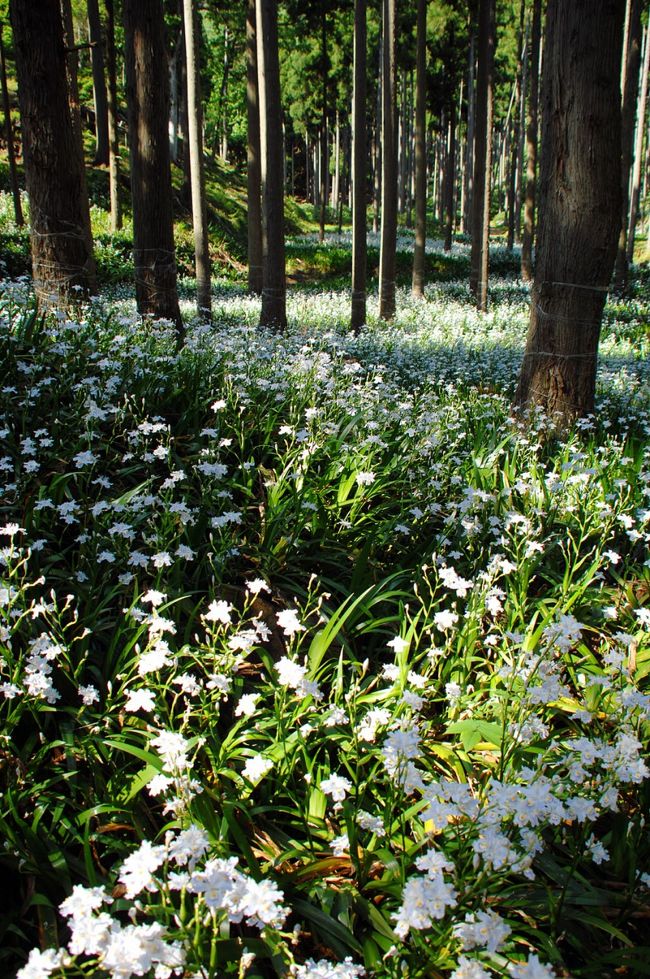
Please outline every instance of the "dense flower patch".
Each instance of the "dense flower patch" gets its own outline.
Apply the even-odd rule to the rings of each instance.
[[[525,335],[526,290],[506,280],[495,285],[493,312],[482,318],[470,308],[464,283],[433,286],[424,305],[402,295],[396,324],[370,323],[357,338],[347,333],[348,295],[297,293],[291,298],[286,336],[258,332],[256,303],[224,285],[213,327],[192,323],[180,352],[168,323],[140,321],[117,291],[70,316],[38,317],[25,282],[2,285],[0,342],[5,370],[0,394],[1,556],[0,659],[2,867],[13,897],[1,905],[6,966],[24,979],[46,976],[267,977],[437,976],[459,978],[633,975],[648,956],[642,929],[650,898],[647,767],[650,598],[650,410],[642,293],[622,320],[612,306],[603,340],[598,412],[561,442],[541,415],[526,424],[508,408]]]

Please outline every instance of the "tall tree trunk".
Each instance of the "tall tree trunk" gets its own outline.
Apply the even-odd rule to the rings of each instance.
[[[522,237],[521,220],[524,189],[524,164],[525,157],[527,124],[526,111],[528,100],[528,65],[530,54],[530,40],[529,36],[530,30],[529,20],[526,18],[524,34],[519,112],[519,120],[518,131],[516,135],[518,148],[517,155],[517,170],[515,200],[515,230],[514,239],[516,243],[521,243]]]
[[[0,63],[5,129],[5,134],[12,192],[15,221],[17,226],[22,227],[24,223],[24,219],[18,182],[15,156],[13,127],[11,119],[11,109],[8,90],[2,25],[0,25]]]
[[[467,112],[466,153],[466,161],[465,165],[466,183],[463,196],[465,203],[463,222],[464,230],[471,229],[472,223],[474,180],[474,158],[476,123],[476,87],[475,82],[476,40],[476,29],[471,23],[468,63]]]
[[[211,318],[212,301],[211,296],[211,275],[209,251],[203,144],[203,117],[200,90],[199,37],[197,18],[193,8],[193,0],[183,0],[184,28],[187,70],[187,92],[192,211],[195,249],[195,262],[198,311],[208,322]]]
[[[426,56],[426,16],[427,0],[418,0],[417,9],[416,48],[416,86],[415,109],[415,231],[412,280],[412,294],[420,298],[424,298],[425,270],[426,223]]]
[[[395,50],[396,12],[396,0],[382,0],[383,54],[382,84],[383,88],[382,111],[382,176],[381,199],[381,234],[379,288],[379,317],[389,321],[395,315],[396,275],[397,195],[397,157],[396,54]]]
[[[629,211],[629,196],[630,174],[633,157],[634,133],[638,94],[642,32],[641,16],[642,0],[631,0],[629,7],[629,23],[626,50],[622,53],[625,60],[624,79],[621,108],[621,219],[617,252],[614,271],[613,285],[619,292],[626,288],[628,275],[627,238]]]
[[[522,79],[525,50],[524,20],[525,14],[525,0],[521,0],[518,39],[518,56],[515,91],[513,120],[511,130],[511,143],[510,166],[508,189],[508,224],[507,245],[508,251],[513,249],[516,235],[517,209],[518,159]]]
[[[445,194],[446,198],[445,205],[446,221],[444,245],[444,251],[451,252],[455,214],[455,188],[456,142],[456,100],[452,98],[449,108],[449,127],[447,153],[445,181]]]
[[[31,250],[34,287],[40,305],[47,306],[53,302],[64,302],[73,297],[79,288],[85,294],[91,288],[94,269],[86,224],[88,201],[81,159],[72,124],[67,82],[67,70],[60,7],[49,0],[11,1],[10,8],[22,127],[25,180],[30,203]]]
[[[97,292],[96,269],[94,254],[86,173],[85,158],[81,117],[81,108],[78,85],[78,59],[74,33],[71,0],[60,0],[60,9],[63,28],[63,41],[66,52],[66,72],[70,113],[76,157],[78,162],[74,163],[74,169],[80,168],[81,192],[80,206],[88,256],[87,273],[90,293]]]
[[[170,93],[170,117],[169,121],[170,135],[170,157],[172,163],[178,164],[180,159],[179,152],[179,142],[180,114],[181,110],[179,97],[184,45],[183,29],[178,34],[169,65]],[[182,17],[182,0],[180,0],[180,12]]]
[[[353,102],[353,217],[351,329],[356,333],[366,321],[366,279],[367,257],[366,218],[367,146],[366,125],[366,73],[367,45],[366,0],[355,0],[354,17],[354,79]]]
[[[248,125],[247,148],[247,217],[248,239],[248,292],[261,295],[263,286],[262,249],[261,173],[260,164],[260,122],[258,92],[255,5],[255,0],[248,0],[247,7],[246,39],[247,75],[247,121]],[[308,168],[309,154],[306,152],[306,179],[308,182]],[[308,185],[304,196],[308,198]]]
[[[593,411],[600,322],[615,257],[621,210],[620,159],[620,90],[621,48],[624,8],[623,0],[548,0],[543,77],[543,128],[541,153],[539,233],[528,337],[515,403],[521,407],[538,405],[562,427]]]
[[[531,34],[529,78],[529,98],[528,123],[526,136],[527,158],[526,188],[524,210],[524,228],[522,244],[521,263],[522,277],[524,281],[532,281],[533,275],[532,253],[535,230],[535,208],[538,130],[539,76],[539,64],[541,33],[541,0],[534,0]]]
[[[105,72],[103,35],[98,0],[87,0],[87,9],[89,36],[91,47],[91,59],[95,116],[96,147],[94,161],[95,165],[107,165],[109,161],[108,108]]]
[[[227,25],[224,28],[224,45],[223,68],[220,99],[220,105],[221,109],[220,116],[221,135],[220,144],[220,155],[224,162],[228,162],[228,93],[230,66],[229,37],[229,31]]]
[[[324,242],[327,204],[327,176],[329,171],[328,150],[328,82],[327,27],[325,3],[321,1],[321,66],[322,80],[320,144],[320,204],[319,241]]]
[[[106,37],[107,41],[107,73],[108,77],[107,94],[109,153],[109,181],[111,216],[111,228],[114,233],[122,227],[122,214],[119,193],[119,179],[120,175],[119,158],[119,136],[118,132],[116,60],[114,4],[113,0],[105,0],[107,23]]]
[[[79,149],[73,128],[68,94],[66,58],[60,7],[46,0],[32,0],[28,3],[12,0],[10,10],[18,84],[18,95],[22,125],[25,178],[30,207],[32,270],[35,291],[40,305],[48,306],[52,302],[65,302],[74,295],[78,287],[86,294],[93,284],[94,266],[86,228],[90,226],[88,199]]]
[[[495,0],[480,0],[478,33],[479,45],[477,88],[476,125],[472,219],[472,237],[470,287],[480,311],[487,311],[489,263],[489,231],[491,191],[493,99],[493,82],[495,35]]]
[[[627,258],[628,264],[633,263],[636,226],[639,207],[641,175],[641,170],[643,158],[643,144],[646,120],[646,113],[650,60],[650,37],[648,25],[644,29],[644,44],[642,80],[637,115],[637,124],[633,171],[629,221],[627,240]]]
[[[281,330],[286,328],[286,288],[284,222],[283,150],[277,23],[277,0],[256,0],[258,83],[260,111],[260,129],[263,236],[263,290],[259,325]]]
[[[169,95],[167,70],[159,70],[166,62],[162,0],[124,0],[125,57],[128,107],[134,240],[134,259],[137,307],[140,313],[171,320],[181,332],[182,324],[179,308],[173,230],[172,195],[168,130]]]

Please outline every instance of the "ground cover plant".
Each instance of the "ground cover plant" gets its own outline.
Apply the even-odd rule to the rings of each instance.
[[[495,280],[490,314],[478,316],[462,279],[432,285],[423,304],[401,293],[395,323],[381,324],[371,299],[368,326],[357,336],[348,333],[349,293],[293,290],[285,336],[257,330],[258,303],[227,282],[215,286],[215,324],[194,321],[187,301],[188,338],[179,352],[169,323],[141,321],[124,286],[74,311],[43,318],[34,310],[28,281],[5,281],[0,294],[3,382],[0,391],[1,486],[0,781],[2,973],[28,979],[47,976],[340,977],[630,976],[647,974],[650,852],[647,834],[650,587],[650,481],[647,288],[640,278],[630,303],[608,306],[596,413],[560,439],[542,414],[527,422],[509,410],[525,333],[527,292],[516,280]]]

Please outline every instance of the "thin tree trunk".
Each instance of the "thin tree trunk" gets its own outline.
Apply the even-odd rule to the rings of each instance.
[[[263,290],[259,325],[281,330],[286,328],[286,283],[285,258],[282,120],[277,29],[277,0],[256,0],[258,87],[260,111],[260,129],[263,235]]]
[[[445,207],[446,215],[446,223],[444,245],[444,251],[451,251],[452,246],[455,211],[454,203],[455,197],[456,133],[456,104],[453,98],[449,108],[449,128],[446,173],[445,179],[446,199]]]
[[[229,31],[227,26],[224,27],[224,45],[223,68],[220,101],[221,110],[220,117],[221,126],[220,155],[224,162],[228,162],[228,93],[230,66],[229,39]]]
[[[124,0],[125,57],[129,124],[134,242],[134,261],[137,305],[140,314],[169,319],[175,323],[180,334],[182,325],[178,301],[173,226],[171,174],[169,152],[168,121],[169,99],[167,70],[159,71],[165,60],[164,20],[161,0]]]
[[[108,107],[104,59],[104,48],[98,0],[87,0],[87,9],[89,36],[91,44],[91,59],[95,116],[96,147],[94,161],[95,165],[108,165],[109,159]]]
[[[397,149],[396,132],[397,128],[395,32],[396,28],[396,0],[382,0],[383,50],[382,151],[381,231],[379,288],[379,317],[388,321],[395,315],[396,277],[397,197]]]
[[[195,262],[198,311],[208,322],[211,318],[212,301],[211,296],[211,274],[209,250],[203,150],[203,117],[200,90],[199,35],[197,19],[193,9],[193,0],[183,0],[185,48],[186,52],[189,143],[192,209],[195,252]]]
[[[180,88],[180,76],[182,76],[182,51],[184,47],[183,31],[181,30],[178,35],[169,67],[170,87],[170,155],[172,163],[179,164],[179,139],[180,117],[179,92]],[[182,16],[182,0],[180,0],[180,12]]]
[[[525,45],[524,32],[525,0],[521,0],[518,39],[518,56],[513,120],[511,130],[512,134],[511,141],[510,168],[508,187],[508,224],[507,247],[510,252],[514,248],[517,214],[517,190],[518,164],[520,108]]]
[[[475,153],[474,170],[474,194],[472,214],[472,239],[470,287],[480,311],[487,312],[489,263],[489,231],[491,191],[494,51],[495,43],[495,0],[480,0],[478,36],[480,44],[478,64]]]
[[[335,123],[334,178],[333,182],[331,200],[335,213],[337,212],[340,193],[340,188],[341,144],[339,113],[337,108]]]
[[[378,48],[377,93],[375,109],[375,120],[373,138],[373,151],[374,173],[373,189],[374,193],[373,204],[373,233],[377,234],[379,230],[379,222],[381,198],[382,147],[381,136],[381,120],[383,96],[382,76],[383,72],[383,52],[382,27],[380,22]]]
[[[263,286],[262,249],[261,179],[260,158],[260,122],[258,92],[255,5],[255,0],[248,0],[246,34],[247,74],[247,117],[248,127],[247,150],[247,211],[248,233],[248,292],[261,295]],[[306,171],[306,178],[308,182],[308,165]],[[308,197],[308,186],[304,194]],[[305,157],[308,164],[308,152]]]
[[[354,17],[354,80],[353,103],[353,216],[351,328],[356,333],[366,321],[366,280],[367,258],[366,218],[367,145],[366,126],[366,69],[367,51],[366,0],[355,0]]]
[[[649,31],[647,25],[644,30],[642,83],[637,115],[637,125],[633,172],[629,222],[627,241],[627,258],[628,264],[633,263],[636,226],[639,207],[641,174],[641,169],[643,157],[643,143],[646,120],[646,113],[650,59]]]
[[[108,78],[107,95],[109,153],[109,182],[111,213],[111,228],[114,233],[122,227],[122,214],[119,193],[119,140],[118,135],[117,94],[114,4],[112,0],[105,0],[105,4],[107,19],[107,72]]]
[[[18,182],[15,156],[13,128],[11,118],[11,110],[8,90],[2,25],[0,25],[0,62],[5,128],[5,134],[10,174],[14,212],[16,225],[20,227],[24,226],[24,219]]]
[[[80,168],[81,190],[80,205],[83,229],[88,257],[87,266],[88,287],[91,294],[97,291],[96,271],[90,215],[89,199],[87,183],[78,83],[78,60],[74,34],[71,0],[60,0],[60,7],[63,30],[63,41],[66,51],[66,71],[68,86],[68,96],[75,149],[78,163],[73,164],[73,169]]]
[[[329,170],[328,151],[328,126],[327,122],[328,102],[328,73],[327,50],[327,31],[326,10],[324,2],[321,6],[321,62],[322,82],[321,105],[320,152],[320,205],[319,242],[324,241],[327,203],[327,175]]]
[[[468,103],[467,116],[466,151],[466,162],[465,166],[466,182],[464,195],[465,207],[463,222],[464,220],[464,230],[471,229],[473,204],[474,176],[475,122],[476,102],[475,65],[476,32],[472,25],[470,37],[468,60],[468,80],[467,97]]]
[[[94,266],[89,235],[88,202],[84,173],[76,135],[73,128],[68,94],[66,57],[60,7],[49,0],[32,0],[28,3],[11,0],[10,7],[22,128],[25,180],[30,203],[31,255],[34,288],[39,304],[45,307],[74,298],[78,289],[84,295],[93,287]]]
[[[532,281],[533,275],[532,253],[535,230],[535,208],[538,126],[539,80],[539,63],[541,32],[541,0],[534,0],[531,34],[531,44],[529,78],[529,99],[528,122],[526,138],[527,150],[527,166],[524,214],[524,228],[522,244],[521,263],[522,277],[524,281]]]
[[[415,231],[413,260],[412,289],[413,296],[424,298],[425,272],[426,219],[426,62],[426,14],[427,0],[418,0],[417,11],[416,44],[416,92],[415,115]]]
[[[621,210],[620,155],[620,76],[624,3],[607,0],[548,0],[543,77],[543,126],[541,154],[539,235],[527,344],[515,402],[520,407],[538,405],[562,428],[593,411],[600,322],[614,263]]]
[[[642,0],[631,0],[629,11],[629,21],[627,47],[623,55],[625,60],[624,85],[621,108],[621,221],[613,281],[614,288],[620,291],[626,289],[628,276],[627,239],[629,212],[629,195],[630,177],[633,155],[635,120],[638,98],[638,94],[642,32],[641,15]]]
[[[518,132],[516,136],[518,145],[517,160],[517,169],[515,203],[515,230],[514,239],[517,244],[521,243],[522,237],[521,221],[524,189],[524,161],[526,146],[527,121],[526,116],[528,77],[527,67],[530,54],[529,22],[526,18],[522,60],[521,91],[520,96]]]

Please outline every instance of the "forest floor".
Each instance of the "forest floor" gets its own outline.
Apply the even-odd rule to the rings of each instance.
[[[215,241],[229,256],[214,284],[214,322],[208,326],[195,318],[189,242],[181,242],[181,303],[188,334],[180,350],[170,324],[138,318],[134,305],[127,234],[109,236],[105,211],[95,203],[93,217],[103,289],[75,314],[37,315],[27,280],[0,284],[0,344],[4,374],[0,395],[0,831],[5,842],[0,858],[0,971],[26,979],[48,976],[345,979],[456,979],[643,976],[649,974],[650,664],[650,283],[646,266],[635,266],[628,296],[607,302],[600,353],[596,412],[560,438],[542,413],[525,420],[510,409],[527,327],[529,291],[517,277],[518,255],[493,245],[489,314],[476,313],[467,286],[468,244],[428,242],[426,301],[410,297],[411,232],[399,234],[397,318],[389,325],[378,320],[376,285],[371,279],[367,324],[357,337],[349,332],[350,234],[330,232],[321,244],[313,227],[286,242],[291,273],[286,334],[258,330],[259,300],[247,295],[239,256]],[[7,194],[0,196],[0,232],[8,271],[25,270],[27,233],[14,228]],[[378,240],[369,236],[372,269]]]

